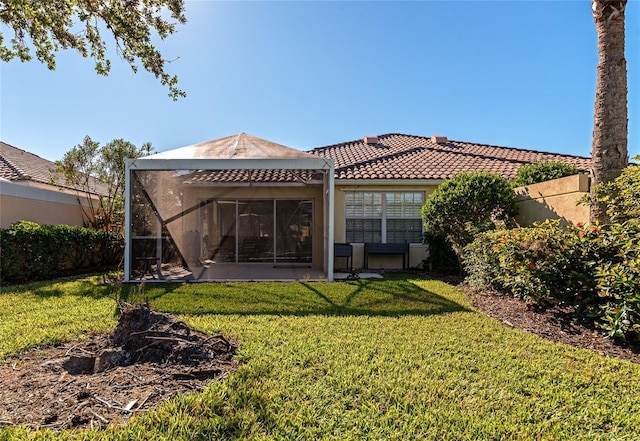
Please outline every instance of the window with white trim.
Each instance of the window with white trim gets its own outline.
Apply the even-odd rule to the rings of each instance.
[[[396,243],[406,242],[415,243],[422,243],[422,222],[420,210],[424,202],[424,192],[358,192],[345,192],[346,242],[373,242]]]

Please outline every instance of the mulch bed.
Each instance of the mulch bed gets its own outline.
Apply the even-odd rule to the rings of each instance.
[[[152,406],[177,395],[201,390],[210,382],[223,377],[237,369],[237,364],[233,359],[238,345],[220,335],[211,336],[193,330],[174,316],[153,311],[146,305],[136,306],[127,305],[123,309],[118,325],[111,334],[93,335],[86,341],[69,343],[27,352],[8,365],[0,366],[0,424],[56,428],[91,428],[112,423],[119,423],[136,414],[148,411]]]
[[[573,317],[576,307],[565,304],[555,304],[542,308],[530,302],[526,302],[517,298],[499,293],[474,290],[460,283],[459,287],[470,299],[474,307],[485,314],[502,322],[504,326],[520,329],[553,341],[581,348],[592,350],[604,356],[615,357],[636,363],[640,363],[640,344],[621,344],[609,338],[604,337],[600,332],[587,324],[576,321]]]

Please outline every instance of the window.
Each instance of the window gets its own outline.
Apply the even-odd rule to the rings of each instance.
[[[382,215],[382,197],[380,193],[364,192],[349,192],[345,195],[346,199],[345,214],[346,212],[346,242],[380,242],[382,239],[381,235]]]
[[[424,202],[424,193],[420,192],[347,192],[345,196],[346,242],[377,242],[396,243],[403,242],[422,243],[422,222],[420,210]]]

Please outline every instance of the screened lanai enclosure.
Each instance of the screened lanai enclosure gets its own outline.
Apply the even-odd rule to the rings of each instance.
[[[301,280],[332,280],[333,270],[333,179],[334,167],[332,161],[242,133],[229,137],[164,152],[127,162],[126,223],[125,281]]]

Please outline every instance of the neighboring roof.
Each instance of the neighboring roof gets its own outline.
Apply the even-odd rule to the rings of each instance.
[[[83,191],[83,189],[64,184],[64,180],[59,173],[55,171],[56,167],[55,163],[39,156],[0,141],[0,177],[10,181],[30,181],[50,185],[61,188]],[[107,188],[102,184],[94,182],[95,188],[101,189],[106,194]]]
[[[57,173],[50,171],[56,168],[55,163],[31,153],[2,142],[0,142],[0,177],[12,181],[27,180],[49,184],[52,177]]]
[[[219,139],[179,148],[144,157],[144,159],[213,159],[215,160],[224,159],[316,159],[316,157],[308,153],[278,144],[267,140],[243,133],[238,134]]]
[[[342,180],[441,180],[450,178],[464,171],[483,171],[499,173],[505,178],[512,179],[522,165],[539,162],[543,160],[560,161],[576,165],[580,171],[589,171],[591,162],[589,158],[514,148],[447,140],[443,137],[427,137],[399,134],[378,135],[378,144],[368,144],[362,139],[313,149],[309,153],[325,158],[332,158],[335,162],[335,179]],[[440,140],[444,142],[434,142]]]

